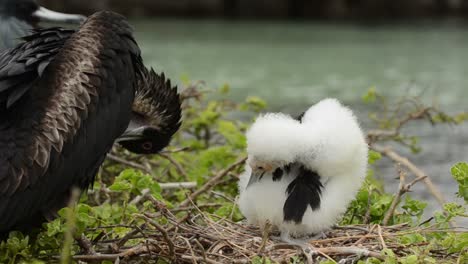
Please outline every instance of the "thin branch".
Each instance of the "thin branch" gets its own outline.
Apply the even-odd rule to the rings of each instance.
[[[384,261],[384,256],[379,253],[363,248],[352,246],[349,247],[334,247],[316,248],[316,250],[323,254],[330,255],[353,255],[369,257],[373,257]],[[286,249],[297,248],[297,245],[284,243],[278,243],[270,246],[266,248],[266,251],[270,251],[278,249]]]
[[[393,215],[396,208],[399,203],[401,198],[403,194],[407,192],[407,190],[405,190],[405,184],[406,174],[401,168],[401,164],[397,162],[397,168],[399,176],[400,181],[399,182],[399,186],[397,191],[390,206],[385,215],[382,223],[383,225],[387,225],[390,219]]]
[[[170,238],[166,230],[160,225],[145,214],[139,216],[145,219],[148,223],[156,228],[163,236],[169,248],[169,255],[171,256],[175,256],[174,243]]]
[[[166,159],[172,164],[173,164],[176,169],[178,172],[178,173],[182,175],[186,180],[189,179],[187,172],[185,170],[182,165],[170,156],[170,155],[162,153],[159,153],[160,156]]]
[[[160,183],[159,185],[163,190],[178,189],[188,189],[195,188],[197,187],[197,183],[192,181],[193,182],[178,182],[164,183]]]
[[[160,183],[159,186],[160,186],[162,190],[182,189],[196,188],[197,184],[196,182],[173,182],[171,183]],[[148,194],[150,194],[150,189],[143,189],[140,195],[135,196],[135,198],[129,203],[132,204],[137,204],[147,197]]]
[[[75,240],[76,240],[78,244],[85,254],[90,255],[95,255],[96,253],[90,240],[83,234],[82,234],[80,238],[76,238]]]
[[[369,257],[373,257],[382,260],[384,260],[384,256],[379,253],[363,248],[355,247],[329,247],[325,248],[321,248],[318,250],[323,253],[329,255],[353,255]]]
[[[401,129],[404,125],[410,121],[415,120],[421,119],[429,117],[429,121],[430,119],[430,111],[434,110],[434,108],[432,107],[426,107],[421,109],[420,109],[415,112],[410,113],[404,118],[398,121],[396,126],[394,129],[390,130],[385,130],[377,129],[368,131],[367,136],[369,142],[372,143],[378,140],[378,139],[395,137],[399,135]]]
[[[201,257],[195,257],[188,255],[182,255],[181,258],[185,260],[190,260],[201,261],[205,261],[206,263],[213,264],[222,264],[224,263],[220,262],[210,259]]]
[[[413,180],[413,181],[408,184],[405,183],[406,178],[406,174],[401,168],[401,164],[397,162],[397,167],[400,180],[398,189],[393,200],[391,205],[385,215],[382,223],[383,225],[387,225],[390,219],[393,215],[396,208],[400,201],[402,196],[406,193],[410,191],[411,187],[416,183],[420,181],[425,179],[428,175],[423,175],[419,176]]]
[[[209,180],[201,187],[190,195],[189,198],[180,203],[179,207],[184,207],[190,204],[190,201],[193,200],[200,195],[214,187],[221,179],[231,171],[235,169],[246,161],[247,157],[244,157],[232,164],[227,168],[221,171],[216,175]]]
[[[137,163],[130,161],[124,159],[109,153],[108,155],[107,153],[107,158],[108,158],[113,161],[129,166],[143,171],[148,174],[152,175],[152,171],[150,170],[146,167]]]
[[[442,207],[446,202],[446,200],[442,194],[438,189],[432,182],[430,178],[420,169],[406,158],[398,154],[389,147],[384,147],[376,145],[370,146],[374,151],[378,152],[394,161],[403,165],[417,177],[422,179],[428,188],[431,193],[436,199]]]
[[[136,227],[131,231],[124,235],[116,244],[119,248],[123,246],[127,241],[131,239],[136,235],[139,233],[143,233],[142,230],[143,229],[145,228],[146,224],[143,224],[138,227]]]
[[[387,249],[387,246],[383,237],[382,233],[382,229],[380,225],[377,225],[377,231],[379,236],[379,240],[382,246],[382,249]]]

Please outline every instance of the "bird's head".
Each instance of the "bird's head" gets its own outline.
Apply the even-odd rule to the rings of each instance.
[[[272,175],[275,170],[279,168],[281,168],[287,165],[288,165],[287,161],[281,160],[268,160],[270,159],[254,156],[250,156],[247,162],[251,169],[251,174],[247,187],[254,183],[259,181],[266,175]]]
[[[181,123],[181,104],[179,95],[176,87],[171,87],[170,80],[165,78],[164,74],[158,75],[152,70],[143,69],[139,78],[132,109],[132,117],[127,129],[117,140],[118,143],[129,151],[139,154],[152,154],[157,153],[169,144],[172,137],[180,127]]]
[[[73,14],[69,14],[61,13],[46,9],[46,8],[39,6],[35,0],[0,0],[0,14],[6,16],[10,16],[15,17],[20,20],[24,21],[34,26],[39,22],[51,22],[74,23],[80,23],[86,19],[86,17],[81,15]]]
[[[252,170],[252,174],[254,174],[260,177],[261,177],[265,174],[269,174],[274,172],[277,168],[280,168],[285,166],[288,164],[287,161],[275,160],[262,159],[261,157],[255,157],[255,156],[249,158],[248,163]]]
[[[300,150],[300,142],[302,130],[298,121],[287,115],[279,113],[270,113],[258,117],[246,133],[247,141],[248,165],[252,170],[252,175],[250,179],[249,185],[254,182],[259,180],[265,175],[271,175],[277,168],[281,168],[295,161]]]

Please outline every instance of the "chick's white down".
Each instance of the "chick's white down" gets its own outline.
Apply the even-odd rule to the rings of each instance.
[[[366,175],[368,147],[356,118],[350,109],[342,105],[335,99],[325,99],[307,109],[300,122],[285,114],[268,114],[258,117],[247,133],[248,155],[244,173],[240,176],[239,185],[240,196],[238,201],[240,209],[250,224],[263,226],[267,219],[283,233],[299,236],[322,232],[334,225],[346,210],[349,203],[354,198]],[[308,169],[317,173],[323,186],[320,197],[320,207],[314,211],[308,205],[301,222],[284,221],[283,206],[287,198],[286,188],[297,175],[297,168],[300,164]],[[254,164],[258,161],[284,165],[294,163],[293,168],[278,181],[272,181],[272,173],[265,173],[261,180],[252,184],[246,188],[250,178],[252,169],[249,164]]]

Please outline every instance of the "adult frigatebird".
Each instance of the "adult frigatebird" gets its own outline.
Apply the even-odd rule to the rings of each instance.
[[[116,140],[124,147],[136,153],[156,153],[168,144],[172,136],[180,126],[181,112],[179,96],[176,89],[171,87],[170,81],[143,66],[139,48],[133,37],[131,28],[124,17],[115,13],[106,11],[94,14],[85,21],[77,31],[58,28],[36,29],[33,34],[23,38],[24,42],[13,48],[0,53],[0,233],[16,230],[28,231],[34,226],[54,216],[57,210],[65,206],[69,200],[71,189],[76,186],[83,191],[91,185],[100,166]]]

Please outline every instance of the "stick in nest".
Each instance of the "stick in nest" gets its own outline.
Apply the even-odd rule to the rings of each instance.
[[[201,188],[191,194],[187,199],[180,203],[179,207],[184,207],[190,204],[190,201],[193,200],[200,195],[214,187],[221,179],[231,171],[235,169],[240,165],[244,163],[247,158],[243,157],[232,164],[227,168],[223,170],[218,173],[204,184]]]

